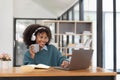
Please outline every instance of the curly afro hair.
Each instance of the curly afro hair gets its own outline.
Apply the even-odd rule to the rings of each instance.
[[[31,44],[35,44],[36,43],[36,41],[32,41],[31,38],[32,37],[33,33],[35,34],[35,37],[37,33],[47,32],[46,33],[49,39],[48,43],[46,43],[47,46],[49,43],[51,39],[51,31],[50,30],[49,27],[43,25],[40,25],[40,24],[32,24],[27,27],[27,28],[24,30],[24,32],[23,32],[23,40],[24,42],[27,46],[28,49]],[[45,29],[43,29],[41,28],[41,29],[38,29],[38,28],[40,28],[40,27],[44,27]],[[38,29],[38,30],[37,29]],[[37,30],[37,31],[36,31]]]

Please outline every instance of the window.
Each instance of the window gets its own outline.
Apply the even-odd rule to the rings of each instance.
[[[80,16],[79,11],[79,4],[76,4],[74,7],[74,20],[79,20],[79,14]]]
[[[104,12],[104,18],[102,19],[106,19],[102,21],[104,21],[104,26],[103,24],[104,30],[104,38],[103,42],[104,40],[104,45],[102,46],[104,46],[103,50],[104,48],[103,60],[104,66],[103,64],[104,68],[109,69],[113,69],[113,13],[111,12]]]
[[[119,46],[120,42],[120,35],[119,37],[120,31],[119,32],[120,28],[120,23],[119,25],[120,21],[120,7],[119,9],[120,5],[119,7],[120,0],[116,0],[116,13],[117,11],[116,16],[116,39],[117,37],[116,41],[116,45],[117,49],[116,47],[117,56],[116,54],[117,66],[117,72],[119,72],[120,74],[120,44]]]
[[[93,26],[92,30],[93,32],[93,46],[94,52],[92,62],[93,62],[93,66],[97,66],[97,58],[96,57],[97,53],[95,52],[97,52],[96,45],[97,47],[96,38],[96,29],[97,31],[96,26],[96,20],[97,22],[96,15],[96,0],[84,0],[84,10],[83,8],[84,12],[84,21],[92,21],[93,23],[92,27]]]
[[[15,53],[14,51],[15,55],[15,61],[14,59],[15,63],[14,65],[22,65],[23,63],[23,59],[24,53],[25,53],[27,48],[26,47],[23,41],[23,32],[28,25],[36,23],[35,22],[35,20],[18,20],[20,19],[16,20],[15,30],[16,28],[15,33],[15,37],[14,35],[15,39]]]
[[[113,55],[114,57],[113,52],[113,44],[114,46],[113,39],[113,32],[114,34],[113,29],[113,0],[107,0],[103,0],[103,22],[104,20],[103,25],[103,32],[104,30],[103,35],[104,36],[103,40],[104,38],[103,43],[104,43],[103,46],[104,47],[103,50],[104,50],[103,53],[103,67],[107,69],[112,69],[113,71],[113,64],[114,66],[113,59]],[[109,1],[109,3],[107,2]]]
[[[15,31],[14,40],[15,44],[14,51],[14,66],[19,66],[23,64],[24,53],[25,53],[27,49],[26,46],[23,41],[23,33],[27,26],[31,24],[36,24],[36,23],[40,24],[44,24],[41,22],[44,20],[40,19],[42,20],[36,19],[13,19],[15,20],[14,33]],[[55,20],[54,18],[53,20]]]
[[[72,15],[72,10],[71,10],[68,12],[69,20],[74,20],[72,19],[73,13]]]

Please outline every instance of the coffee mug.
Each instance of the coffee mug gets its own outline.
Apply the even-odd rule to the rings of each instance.
[[[35,53],[39,52],[39,44],[32,44],[31,46],[33,49]]]

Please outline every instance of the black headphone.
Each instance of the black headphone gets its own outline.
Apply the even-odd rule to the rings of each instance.
[[[44,27],[40,27],[36,29],[32,35],[31,40],[31,41],[35,41],[36,39],[35,33],[39,30],[42,29],[47,29]]]

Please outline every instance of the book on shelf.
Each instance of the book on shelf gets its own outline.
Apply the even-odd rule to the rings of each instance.
[[[72,34],[76,34],[73,32],[65,32],[65,34],[70,34],[68,35]]]
[[[90,38],[88,39],[87,39],[84,45],[84,49],[90,49],[90,46],[92,42],[92,39]]]
[[[90,39],[91,36],[89,35],[93,34],[89,31],[83,31],[83,35],[82,40],[83,43],[86,43],[87,40]]]
[[[70,48],[75,48],[76,46],[76,44],[74,44],[70,43],[70,45],[69,43],[67,47]]]
[[[81,39],[80,35],[75,35],[73,39],[74,39],[74,43],[77,44],[78,44],[82,41],[80,41]]]
[[[68,46],[67,45],[67,35],[63,35],[62,38],[62,47]]]

